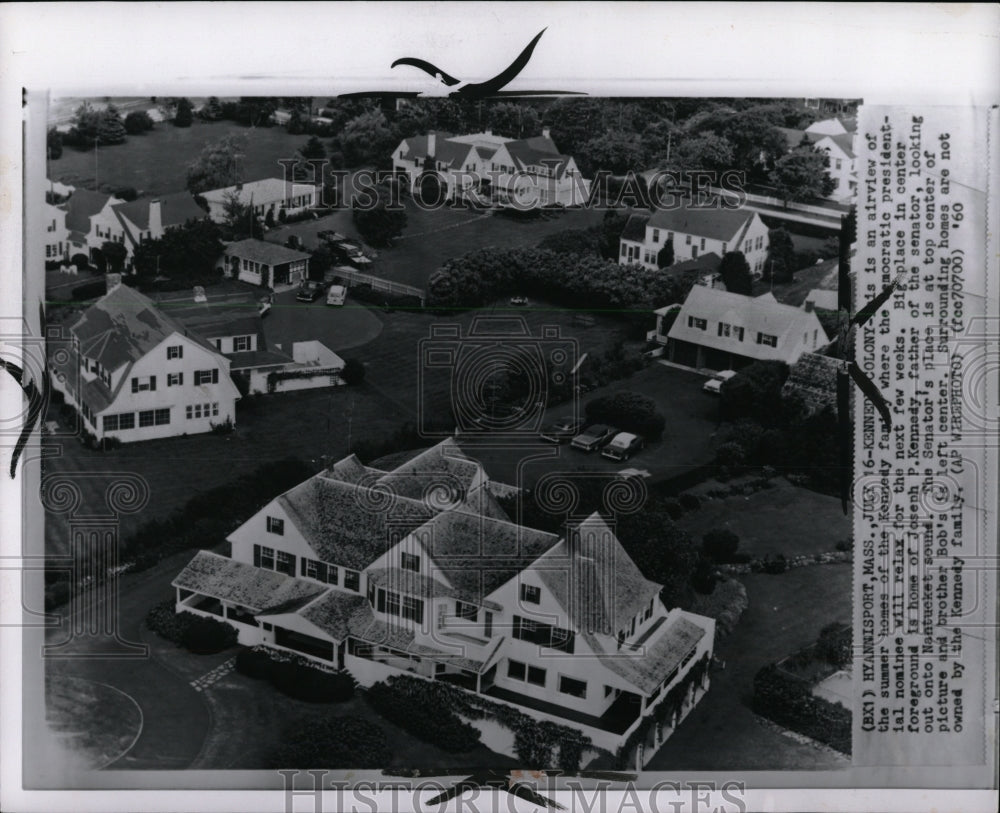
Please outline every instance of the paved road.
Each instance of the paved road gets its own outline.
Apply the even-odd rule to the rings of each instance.
[[[131,749],[107,768],[112,770],[131,769],[183,769],[188,767],[199,754],[211,726],[211,715],[203,696],[191,686],[188,679],[173,669],[156,651],[158,642],[154,641],[147,658],[123,658],[93,657],[99,641],[93,638],[79,638],[67,649],[73,656],[48,659],[46,666],[51,673],[79,677],[108,684],[134,699],[142,711],[143,727]],[[121,579],[119,594],[119,613],[121,636],[129,642],[145,642],[155,637],[144,626],[144,619],[150,607],[172,594],[172,589],[165,586],[190,558],[190,551],[163,560],[155,568]],[[47,636],[48,643],[55,644],[66,636],[61,630],[53,630]]]

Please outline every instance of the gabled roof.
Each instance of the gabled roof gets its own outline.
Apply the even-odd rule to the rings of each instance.
[[[622,677],[645,694],[652,693],[707,633],[706,629],[696,624],[682,614],[667,621],[662,629],[648,643],[632,656],[627,652],[606,654],[600,661],[609,669]]]
[[[778,127],[777,129],[785,136],[789,150],[796,149],[802,142],[804,136],[814,145],[822,136],[821,134],[793,128]]]
[[[536,562],[532,568],[546,585],[553,596],[564,609],[573,628],[583,633],[613,635],[648,605],[652,598],[659,594],[662,586],[645,578],[602,517],[595,513],[569,531],[568,535]]]
[[[645,234],[646,226],[649,221],[651,216],[648,214],[632,214],[628,218],[621,234],[621,239],[642,243],[645,239]]]
[[[433,516],[433,510],[421,501],[388,494],[384,491],[334,480],[320,473],[279,496],[276,500],[320,559],[362,571],[389,549],[398,539],[414,530]]]
[[[847,157],[851,159],[855,158],[855,154],[853,149],[854,143],[854,134],[847,133],[843,134],[822,136],[818,141],[828,139],[834,143]]]
[[[680,207],[657,209],[650,218],[648,226],[653,228],[726,242],[731,242],[755,215],[745,210],[727,209],[716,206],[708,208],[699,208],[691,206],[690,202],[684,202]]]
[[[438,132],[435,136],[434,160],[452,168],[459,169],[465,165],[467,156],[474,147],[469,143],[463,143],[453,139],[449,135]],[[406,158],[410,160],[418,160],[422,163],[429,155],[429,134],[413,136],[403,140],[407,147]]]
[[[698,257],[675,264],[663,270],[670,275],[682,275],[690,273],[714,273],[718,271],[721,264],[721,258],[716,252],[708,252]]]
[[[161,196],[157,198],[143,198],[113,206],[116,215],[125,217],[140,230],[148,230],[150,226],[149,212],[152,203],[157,200],[160,205],[162,227],[167,228],[182,225],[188,221],[206,218],[208,214],[197,205],[192,195],[186,192],[181,192]]]
[[[421,531],[422,540],[437,570],[452,586],[457,597],[470,602],[483,604],[487,596],[529,566],[540,556],[557,544],[560,539],[557,535],[518,525],[511,522],[474,514],[461,510],[440,512]]]
[[[415,499],[431,498],[446,499],[446,492],[453,492],[452,501],[461,501],[482,471],[479,463],[468,458],[452,438],[447,438],[440,443],[423,451],[377,480],[379,485],[391,489],[392,493]]]
[[[200,550],[171,583],[175,587],[189,590],[221,600],[231,601],[256,613],[286,611],[318,596],[330,588],[308,580],[294,578],[278,572],[239,562],[212,552]]]
[[[353,631],[366,629],[375,618],[366,597],[338,590],[330,589],[324,594],[299,609],[298,614],[338,641],[342,641]]]
[[[114,371],[129,363],[134,363],[169,336],[175,333],[185,335],[214,353],[218,352],[202,338],[190,332],[182,325],[158,309],[152,300],[127,285],[120,284],[85,311],[70,329],[79,341],[81,355],[97,361],[108,370]]]
[[[505,146],[518,168],[523,170],[531,165],[546,166],[556,178],[561,178],[571,157],[559,154],[551,140],[543,137],[535,137],[533,138],[508,142]]]
[[[121,202],[110,195],[81,188],[73,192],[69,199],[59,206],[67,211],[66,222],[66,227],[71,231],[86,235],[90,230],[90,218],[100,212],[110,200],[114,203]]]
[[[782,337],[819,330],[819,346],[825,345],[828,340],[815,314],[794,306],[778,303],[770,293],[757,297],[752,297],[703,286],[693,286],[669,332],[669,338],[758,358],[787,360],[786,355],[791,348],[783,344]],[[745,328],[745,336],[741,342],[734,337],[718,336],[717,325],[720,321]],[[756,344],[756,332],[778,337],[778,347],[773,347]],[[707,320],[708,326],[706,330],[687,325],[689,316]]]
[[[185,326],[208,338],[252,334],[262,336],[262,320],[259,314],[257,298],[252,292],[237,292],[220,295],[214,294],[207,296],[205,302],[194,302],[192,293],[186,293],[181,296],[160,296],[156,303],[163,311]],[[258,346],[264,346],[262,340]]]
[[[307,260],[311,257],[309,253],[285,247],[278,244],[260,240],[249,238],[231,244],[227,246],[224,253],[226,257],[234,256],[240,258],[263,263],[270,266],[279,265],[303,260]]]
[[[839,291],[816,288],[809,291],[804,300],[805,303],[812,302],[814,307],[818,309],[833,311],[835,312],[839,310]]]
[[[249,204],[252,198],[254,206],[266,205],[303,194],[315,194],[315,188],[312,184],[295,182],[289,183],[283,179],[271,177],[208,191],[201,194],[208,202],[221,204],[233,193],[237,194],[241,204]]]

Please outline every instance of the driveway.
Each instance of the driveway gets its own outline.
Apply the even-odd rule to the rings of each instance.
[[[295,299],[296,294],[294,290],[276,294],[271,310],[263,320],[263,327],[268,349],[279,349],[291,356],[293,342],[317,340],[336,353],[370,343],[382,333],[383,325],[378,316],[362,304],[350,298],[341,307],[327,306],[325,302],[325,294],[312,303],[300,302]]]
[[[184,769],[191,765],[201,750],[212,723],[210,712],[203,696],[191,686],[189,677],[181,672],[164,656],[176,651],[171,643],[167,649],[144,625],[146,612],[155,604],[174,594],[168,583],[191,557],[192,551],[185,551],[162,561],[149,570],[123,577],[119,583],[118,614],[120,635],[127,641],[150,644],[148,657],[122,658],[94,655],[103,640],[87,637],[74,639],[61,657],[49,657],[42,665],[49,674],[80,678],[112,687],[133,700],[141,710],[142,724],[134,744],[119,758],[108,766],[110,770],[133,769]],[[40,774],[37,780],[43,783],[61,780],[45,764],[35,762]],[[48,644],[56,644],[67,635],[62,629],[53,629],[45,636]],[[204,658],[205,671],[209,670],[219,656]],[[100,710],[96,709],[93,716],[99,720]],[[25,760],[30,772],[33,762]]]

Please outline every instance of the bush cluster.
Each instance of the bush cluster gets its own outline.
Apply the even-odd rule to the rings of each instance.
[[[632,392],[621,391],[613,394],[595,399],[586,404],[585,410],[588,421],[607,423],[622,430],[637,434],[648,440],[658,439],[662,434],[666,423],[664,415],[658,411],[655,401],[647,396]]]
[[[399,687],[380,682],[369,688],[365,694],[369,705],[388,720],[419,739],[452,753],[466,753],[480,743],[480,733],[474,727],[460,719],[451,707],[431,692],[426,692],[417,702]]]
[[[811,687],[804,681],[783,673],[773,664],[761,669],[754,678],[753,711],[785,727],[826,744],[846,754],[851,755],[852,733],[852,716],[849,710],[840,705],[815,696],[811,692]]]
[[[237,634],[236,630],[225,622],[187,612],[176,612],[174,599],[168,599],[154,606],[147,614],[145,622],[147,627],[162,637],[186,648],[196,654],[213,654],[224,650],[236,644]]]
[[[389,762],[392,756],[385,733],[378,725],[357,716],[334,716],[320,717],[309,715],[292,722],[284,732],[280,743],[270,755],[270,767],[305,769],[314,768],[341,769],[384,768]]]

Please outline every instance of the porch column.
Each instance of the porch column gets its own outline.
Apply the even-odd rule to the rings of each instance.
[[[643,767],[644,745],[642,742],[637,744],[636,751],[636,758],[635,771],[640,772]]]

